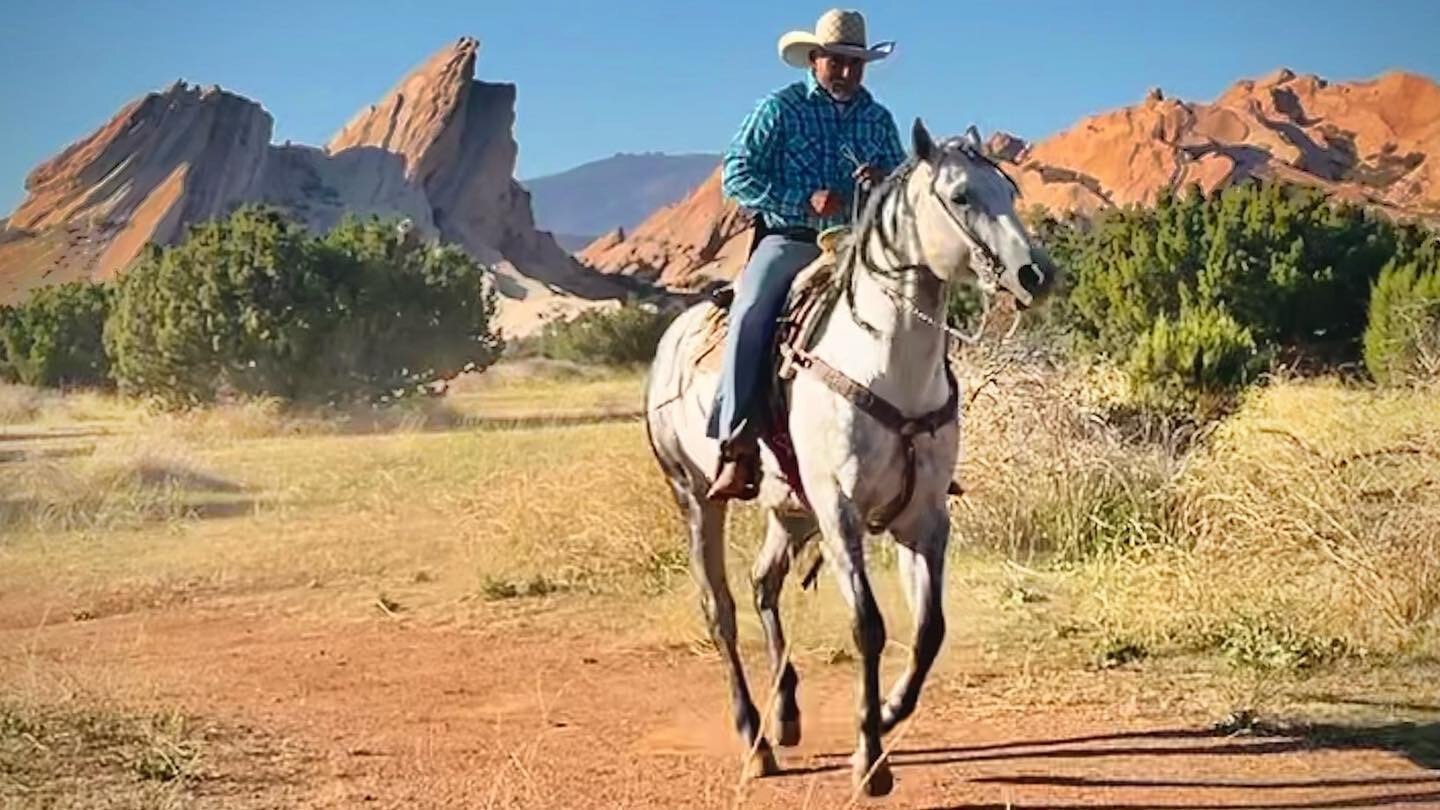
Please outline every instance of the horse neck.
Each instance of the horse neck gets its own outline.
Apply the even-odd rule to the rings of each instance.
[[[925,268],[901,269],[925,263],[912,219],[914,207],[906,198],[918,184],[907,180],[881,199],[871,216],[880,218],[873,228],[861,229],[856,238],[867,243],[854,246],[875,262],[875,269],[866,268],[863,259],[854,265],[853,299],[846,302],[847,316],[842,318],[853,348],[841,362],[854,366],[855,377],[879,382],[907,410],[934,406],[932,399],[949,395],[944,373],[947,346],[945,333],[932,324],[945,323],[946,285]],[[868,351],[855,344],[870,343]],[[929,324],[916,311],[933,320]]]

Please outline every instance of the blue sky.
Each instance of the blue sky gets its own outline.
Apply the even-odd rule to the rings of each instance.
[[[275,139],[321,144],[358,109],[377,100],[406,72],[444,44],[468,33],[482,40],[478,78],[518,84],[519,176],[539,176],[620,151],[720,151],[755,99],[798,75],[777,60],[774,42],[784,30],[811,27],[825,3],[736,0],[719,4],[661,0],[615,2],[536,0],[428,0],[422,3],[247,0],[243,2],[159,2],[155,0],[2,0],[0,12],[0,215],[23,197],[23,178],[35,164],[97,127],[127,101],[179,79],[221,86],[262,102],[276,120]],[[1338,80],[1367,78],[1396,67],[1440,78],[1440,0],[1184,2],[949,2],[878,0],[865,5],[873,37],[899,40],[897,56],[872,70],[866,82],[905,127],[919,114],[939,133],[957,133],[973,120],[986,132],[999,127],[1033,139],[1064,129],[1084,115],[1136,102],[1150,85],[1191,100],[1210,100],[1237,78],[1262,75],[1282,65]]]

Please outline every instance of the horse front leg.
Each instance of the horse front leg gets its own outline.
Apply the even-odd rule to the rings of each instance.
[[[881,745],[880,659],[886,640],[884,622],[873,594],[865,566],[864,533],[858,509],[848,498],[837,492],[831,492],[829,498],[811,496],[824,540],[824,550],[841,592],[853,611],[853,634],[861,662],[859,692],[857,749],[851,759],[853,783],[871,797],[885,795],[893,789],[893,776]],[[818,501],[823,499],[829,501],[824,507]]]
[[[891,528],[896,540],[899,566],[905,595],[914,619],[915,637],[909,664],[891,691],[882,710],[881,731],[887,734],[914,712],[924,683],[944,639],[946,628],[943,607],[944,561],[949,533],[949,518],[942,506],[920,510],[913,519],[903,520]]]

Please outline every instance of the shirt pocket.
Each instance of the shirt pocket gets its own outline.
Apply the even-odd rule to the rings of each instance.
[[[809,191],[819,187],[822,176],[821,166],[823,158],[822,147],[818,139],[804,134],[792,134],[785,140],[785,149],[782,163],[784,167],[786,179],[791,183],[810,183],[814,188],[804,188],[800,190]]]

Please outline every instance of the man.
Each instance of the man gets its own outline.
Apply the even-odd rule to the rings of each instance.
[[[887,57],[894,43],[867,46],[865,19],[859,12],[835,9],[821,15],[814,32],[798,31],[785,34],[779,41],[780,58],[788,65],[808,70],[808,77],[764,97],[742,124],[724,157],[723,192],[754,213],[759,239],[739,280],[730,313],[722,375],[707,434],[721,441],[721,467],[708,496],[713,500],[751,499],[758,493],[758,422],[764,420],[764,392],[772,372],[772,348],[779,318],[795,275],[820,255],[815,241],[819,230],[848,223],[855,182],[877,183],[906,159],[892,115],[861,86],[867,63]]]

